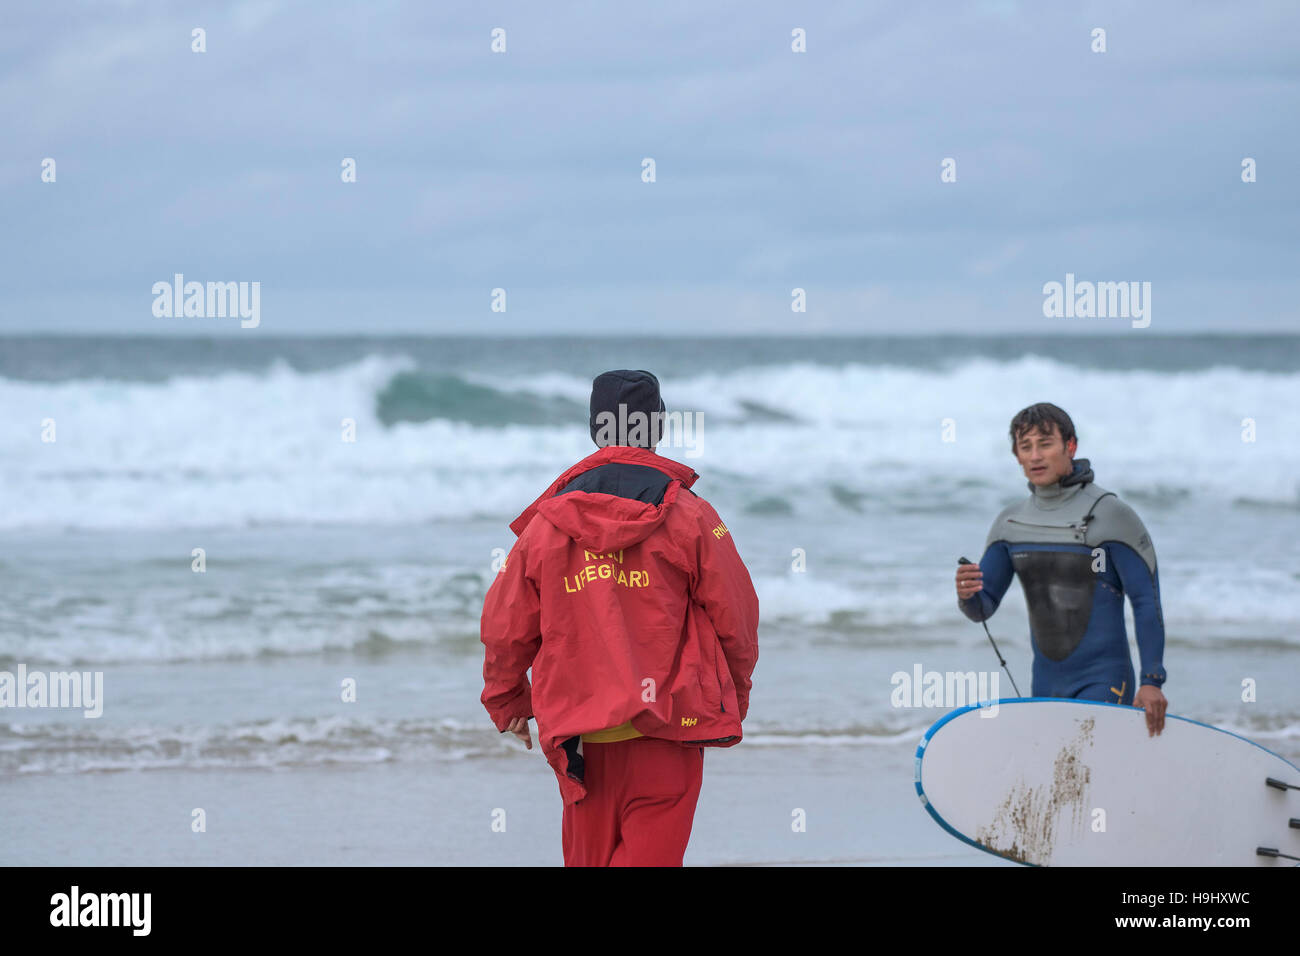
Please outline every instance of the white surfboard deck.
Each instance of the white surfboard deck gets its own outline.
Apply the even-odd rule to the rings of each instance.
[[[1262,845],[1300,858],[1300,829],[1289,828],[1290,818],[1300,818],[1300,790],[1279,790],[1266,784],[1267,777],[1300,786],[1300,767],[1237,734],[1168,713],[1162,734],[1149,738],[1141,709],[1107,703],[1049,698],[1000,699],[994,717],[978,705],[954,710],[932,725],[918,746],[915,765],[917,794],[933,818],[952,835],[987,852],[1028,865],[1123,866],[1296,866],[1295,861],[1256,855]]]

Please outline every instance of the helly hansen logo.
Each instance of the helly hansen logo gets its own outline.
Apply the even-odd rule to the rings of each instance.
[[[729,533],[724,523],[721,523],[711,530],[714,537],[719,539]]]
[[[697,725],[698,721],[698,718],[692,717],[684,717],[681,719],[681,723],[684,727]]]

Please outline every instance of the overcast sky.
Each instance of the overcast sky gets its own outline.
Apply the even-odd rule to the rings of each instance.
[[[709,2],[274,2],[227,3],[6,3],[0,39],[0,333],[86,330],[115,334],[258,334],[227,318],[155,318],[152,285],[182,272],[187,280],[260,282],[260,334],[365,332],[838,333],[1125,331],[1126,319],[1045,319],[1043,283],[1065,279],[1151,282],[1151,333],[1300,329],[1300,3],[815,3]],[[1256,159],[1258,182],[1242,183],[1242,158]],[[791,312],[792,288],[806,289],[807,313]],[[357,182],[341,182],[341,162],[356,159]],[[940,182],[941,162],[955,159],[957,182]],[[206,30],[206,53],[191,52],[193,28]],[[791,52],[793,29],[805,29],[807,53]],[[642,183],[643,158],[655,159],[657,182]],[[489,308],[496,287],[506,289],[506,313]],[[505,29],[506,53],[492,53],[492,31]],[[56,182],[41,182],[44,159],[55,160]],[[1097,27],[1105,30],[1106,53],[1092,52]]]

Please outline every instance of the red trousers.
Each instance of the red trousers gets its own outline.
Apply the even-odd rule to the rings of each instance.
[[[702,782],[703,749],[656,738],[640,737],[612,743],[583,743],[585,799],[564,807],[562,829],[565,866],[682,866]]]

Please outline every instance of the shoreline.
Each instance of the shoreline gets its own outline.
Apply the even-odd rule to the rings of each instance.
[[[235,771],[183,769],[11,777],[0,784],[8,835],[0,845],[0,866],[232,866],[359,865],[560,866],[561,801],[553,773],[536,750],[509,757],[443,762],[393,762],[371,765]],[[769,747],[745,749],[741,746],[706,754],[704,783],[685,860],[686,866],[933,865],[980,866],[1015,865],[959,843],[931,822],[912,789],[912,745],[888,749]],[[206,833],[191,832],[191,813],[197,807],[206,814]],[[806,811],[807,832],[793,833],[791,822],[795,808]],[[505,810],[505,832],[494,832],[492,822],[497,809]]]

